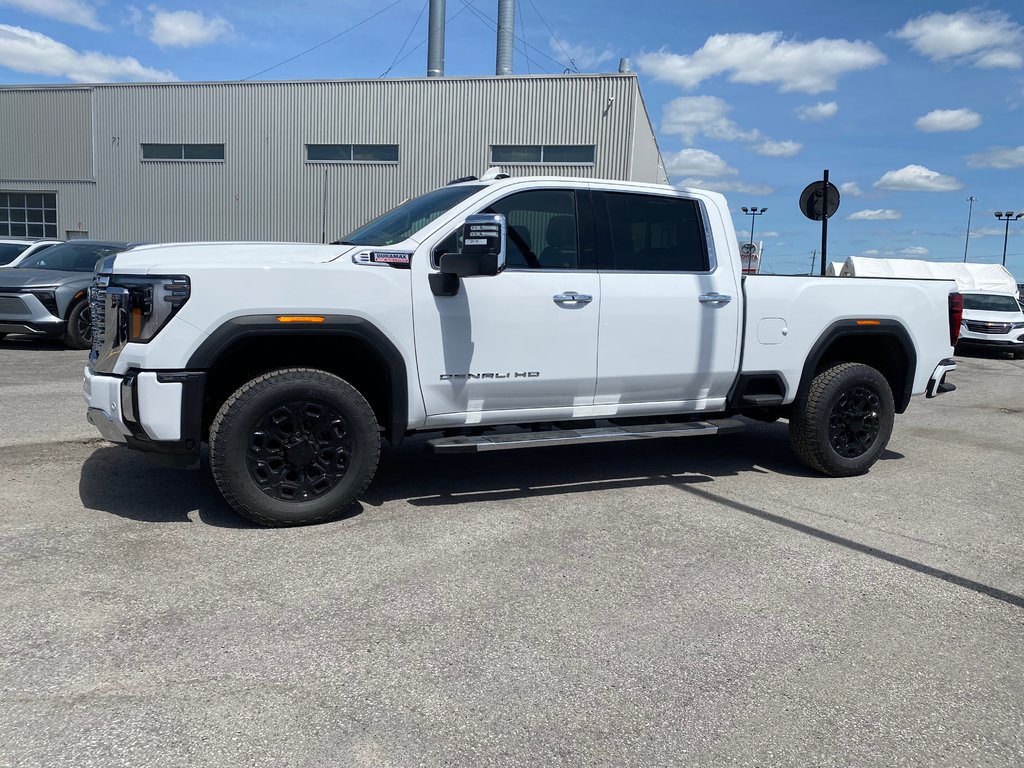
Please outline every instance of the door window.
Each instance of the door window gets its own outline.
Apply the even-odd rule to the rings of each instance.
[[[611,230],[613,265],[616,270],[639,271],[703,272],[709,270],[709,258],[699,205],[697,201],[675,197],[607,192],[604,196],[606,201]]]

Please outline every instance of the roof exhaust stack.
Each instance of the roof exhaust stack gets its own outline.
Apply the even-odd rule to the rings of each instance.
[[[430,0],[429,5],[428,32],[427,77],[432,78],[444,77],[445,27],[445,0]]]
[[[498,5],[496,68],[496,76],[509,76],[513,74],[514,32],[515,18],[515,0],[499,0]]]

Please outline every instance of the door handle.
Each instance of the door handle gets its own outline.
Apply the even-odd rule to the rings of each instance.
[[[582,294],[573,291],[567,291],[553,296],[553,301],[559,304],[568,303],[589,304],[593,299],[592,295]]]
[[[727,304],[733,300],[731,296],[713,292],[699,295],[699,302],[704,304],[723,305]]]

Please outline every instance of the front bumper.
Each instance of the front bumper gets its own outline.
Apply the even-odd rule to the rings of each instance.
[[[948,358],[941,361],[936,367],[928,383],[926,393],[927,398],[933,398],[941,394],[955,390],[955,385],[945,382],[946,375],[956,369],[956,361],[952,358]]]
[[[64,335],[66,328],[66,321],[51,314],[35,295],[25,292],[16,292],[0,291],[0,334],[29,334],[39,337],[58,338]]]
[[[206,373],[186,371],[144,371],[130,370],[123,376],[93,373],[88,367],[84,369],[83,394],[87,409],[87,420],[96,427],[104,438],[143,451],[161,463],[181,467],[194,467],[198,465],[201,439],[203,396]]]

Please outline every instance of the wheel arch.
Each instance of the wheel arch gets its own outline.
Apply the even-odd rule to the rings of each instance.
[[[812,380],[817,373],[833,364],[841,362],[863,363],[877,369],[886,379],[892,391],[896,413],[903,413],[908,406],[912,395],[917,362],[916,350],[908,332],[900,322],[893,320],[881,320],[871,325],[858,325],[858,320],[839,320],[824,331],[812,347],[804,363],[794,406],[804,408]]]
[[[189,358],[187,369],[206,371],[202,425],[204,435],[220,406],[238,386],[267,371],[283,367],[313,367],[339,376],[354,386],[368,401],[385,433],[385,437],[395,446],[400,442],[407,429],[408,405],[407,368],[401,353],[384,333],[364,318],[344,315],[326,315],[322,323],[283,324],[273,315],[250,315],[231,319],[214,331]]]

